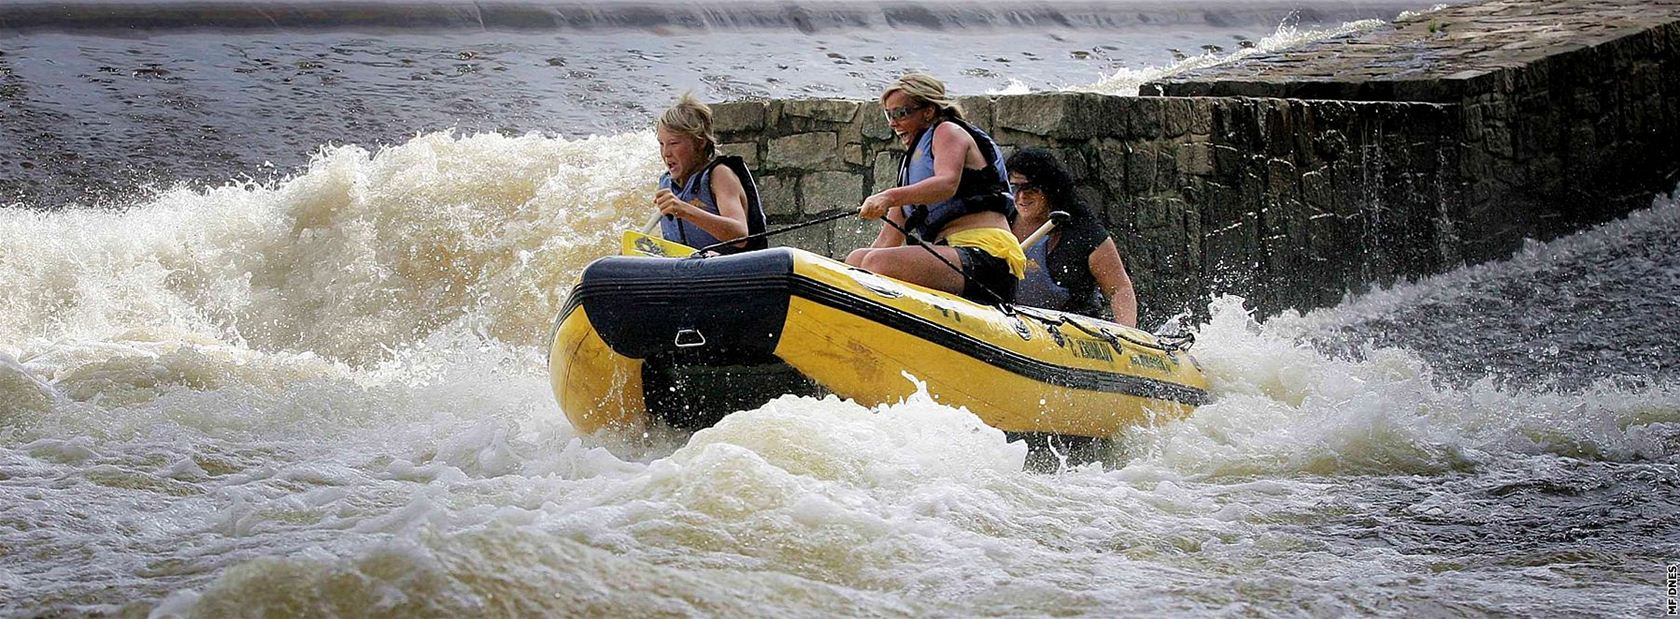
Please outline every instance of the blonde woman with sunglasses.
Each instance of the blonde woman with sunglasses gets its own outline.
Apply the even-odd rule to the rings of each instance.
[[[891,225],[884,224],[872,246],[853,251],[846,259],[848,264],[914,284],[957,294],[974,301],[990,304],[1011,302],[1027,261],[1009,227],[1016,211],[1007,187],[1007,174],[1001,151],[989,135],[963,120],[961,111],[947,95],[944,84],[929,75],[914,73],[901,77],[879,97],[891,130],[908,148],[900,167],[898,186],[867,197],[858,211],[863,219],[886,219]],[[903,230],[917,235],[928,247],[911,246]]]

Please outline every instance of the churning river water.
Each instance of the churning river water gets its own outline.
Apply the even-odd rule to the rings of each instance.
[[[577,436],[547,388],[542,337],[577,274],[644,218],[659,164],[648,118],[686,88],[706,98],[868,96],[904,69],[929,69],[965,93],[1075,88],[1125,94],[1145,78],[1374,24],[1325,9],[1326,23],[1221,20],[1107,28],[1086,24],[997,27],[466,32],[13,32],[0,35],[0,227],[0,616],[657,616],[1470,615],[1650,616],[1663,613],[1665,565],[1680,562],[1680,361],[1671,326],[1680,311],[1680,200],[1664,195],[1622,221],[1524,249],[1515,257],[1355,296],[1330,309],[1256,317],[1235,297],[1214,298],[1195,351],[1209,372],[1215,400],[1184,420],[1123,435],[1096,463],[1028,467],[1026,449],[967,414],[920,398],[873,410],[846,401],[782,398],[693,435]]]

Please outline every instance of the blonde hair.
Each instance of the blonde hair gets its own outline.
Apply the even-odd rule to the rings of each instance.
[[[883,104],[886,98],[894,92],[902,92],[918,104],[932,106],[939,110],[940,115],[961,120],[962,114],[960,107],[948,96],[943,82],[925,73],[909,73],[900,77],[882,93],[880,99]]]
[[[672,107],[666,110],[656,123],[656,127],[662,127],[669,131],[701,140],[703,155],[709,160],[715,155],[717,140],[713,130],[713,116],[709,106],[693,97],[692,92],[685,92]]]

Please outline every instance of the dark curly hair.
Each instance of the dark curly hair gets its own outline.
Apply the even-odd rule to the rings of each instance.
[[[1094,215],[1074,191],[1074,181],[1070,173],[1049,150],[1037,147],[1022,148],[1009,156],[1004,165],[1009,172],[1025,177],[1030,185],[1044,194],[1052,211],[1057,210],[1066,211],[1077,220],[1091,220]]]

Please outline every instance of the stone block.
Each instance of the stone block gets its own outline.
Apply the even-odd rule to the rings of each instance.
[[[870,140],[879,141],[885,141],[893,139],[894,135],[884,116],[881,105],[875,101],[869,101],[861,104],[858,116],[854,123],[859,134]]]
[[[1188,244],[1184,230],[1177,226],[1162,226],[1139,230],[1137,247],[1130,252],[1134,263],[1140,266],[1148,265],[1148,269],[1139,269],[1139,272],[1157,276],[1149,279],[1160,281],[1160,275],[1186,272],[1190,261],[1183,257],[1184,249]]]
[[[1162,102],[1164,98],[1133,98],[1124,100],[1121,107],[1125,122],[1125,135],[1135,139],[1150,140],[1160,138],[1164,133],[1164,116],[1165,106]]]
[[[1214,293],[1225,292],[1246,295],[1252,291],[1256,275],[1258,252],[1257,222],[1255,214],[1247,213],[1240,221],[1222,228],[1208,231],[1203,236],[1205,278],[1212,283]]]
[[[864,220],[860,218],[852,217],[839,219],[830,228],[830,251],[829,256],[838,259],[843,259],[852,250],[869,246],[873,243],[884,224],[877,220]]]
[[[815,172],[804,175],[799,181],[799,189],[803,211],[808,215],[845,209],[856,209],[863,199],[864,179],[863,175],[849,172]]]
[[[1212,146],[1205,142],[1192,142],[1177,144],[1177,159],[1179,163],[1179,169],[1183,174],[1193,176],[1210,176],[1215,172]]]
[[[1484,139],[1483,128],[1485,121],[1485,109],[1481,106],[1465,106],[1462,113],[1464,118],[1462,134],[1465,142],[1472,144],[1479,144]]]
[[[989,134],[994,133],[997,127],[996,123],[994,103],[990,96],[962,96],[955,99],[958,108],[962,111],[964,119]]]
[[[1141,231],[1169,227],[1175,227],[1178,222],[1177,213],[1183,210],[1181,201],[1170,198],[1157,198],[1144,199],[1137,203],[1136,226]]]
[[[786,177],[778,175],[762,175],[755,179],[758,184],[761,204],[765,211],[767,217],[774,220],[780,218],[784,221],[798,217],[801,213],[797,200],[797,177]]]
[[[1124,239],[1129,238],[1131,232],[1137,229],[1137,219],[1141,198],[1129,195],[1116,195],[1110,194],[1110,198],[1104,201],[1094,202],[1087,202],[1094,208],[1100,208],[1103,214],[1101,216],[1118,238],[1117,243],[1125,244]]]
[[[718,154],[742,157],[749,169],[757,170],[759,166],[758,147],[757,142],[740,142],[738,143],[727,143],[718,145]]]
[[[1301,180],[1302,198],[1307,205],[1313,208],[1315,212],[1326,212],[1330,211],[1333,199],[1333,195],[1326,169],[1314,169],[1301,174]]]
[[[712,105],[714,129],[720,136],[732,136],[750,134],[755,138],[765,130],[769,104],[762,101],[741,101]]]
[[[769,241],[772,246],[796,247],[822,255],[828,255],[830,248],[830,230],[828,226],[817,225],[793,230],[770,237]]]
[[[1120,135],[1124,132],[1122,101],[1136,100],[1088,93],[1036,93],[999,97],[995,102],[996,128],[1008,129],[1059,140],[1079,140],[1097,137]]]
[[[1001,98],[996,107],[997,125],[1001,128],[1011,129],[1045,137],[1055,136],[1065,131],[1064,125],[1067,112],[1067,99],[1048,93],[1009,96]]]
[[[1510,159],[1515,157],[1515,149],[1512,133],[1508,127],[1501,123],[1488,124],[1484,129],[1484,143],[1487,151],[1492,154],[1503,159]]]
[[[1461,154],[1461,171],[1470,178],[1488,178],[1495,172],[1496,162],[1492,154],[1479,145],[1468,145]]]
[[[804,133],[771,139],[768,146],[765,165],[767,169],[833,170],[844,169],[844,160],[838,149],[838,137],[836,132],[820,132]]]
[[[850,100],[820,99],[785,100],[781,113],[789,117],[802,118],[831,123],[852,123],[857,118],[861,102]]]
[[[1195,117],[1196,111],[1190,98],[1158,98],[1162,105],[1162,112],[1164,135],[1168,137],[1177,138],[1191,132],[1191,128],[1195,123]]]
[[[1280,158],[1289,156],[1294,148],[1296,133],[1287,101],[1277,100],[1267,100],[1260,110],[1262,124],[1261,128],[1265,150],[1271,157]]]
[[[1213,108],[1213,102],[1204,98],[1191,99],[1192,106],[1189,129],[1191,135],[1199,137],[1212,136]]]
[[[1303,250],[1307,259],[1317,261],[1323,261],[1336,264],[1344,264],[1337,257],[1344,254],[1346,249],[1357,243],[1357,239],[1349,238],[1343,232],[1344,228],[1339,219],[1332,213],[1318,213],[1308,217],[1307,226],[1308,243]],[[1337,279],[1338,283],[1347,283]]]
[[[1108,222],[1107,213],[1099,207],[1107,201],[1103,186],[1083,183],[1075,186],[1074,193],[1076,198],[1093,210],[1092,215],[1096,217],[1099,222]]]
[[[1128,147],[1126,143],[1110,138],[1102,138],[1092,142],[1090,147],[1093,172],[1096,176],[1090,180],[1103,183],[1111,191],[1117,194],[1126,193],[1127,153]]]
[[[1145,148],[1129,148],[1126,159],[1126,169],[1125,176],[1128,193],[1141,195],[1152,192],[1156,186],[1156,175],[1157,165],[1155,153]]]
[[[1170,190],[1178,186],[1178,176],[1179,172],[1176,157],[1176,151],[1168,145],[1163,145],[1162,150],[1155,152],[1155,161],[1156,173],[1154,189],[1158,191]]]
[[[1199,206],[1205,218],[1204,223],[1208,231],[1219,230],[1240,221],[1243,215],[1250,207],[1250,202],[1237,186],[1211,182],[1205,185],[1206,202]]]
[[[865,164],[864,152],[862,144],[846,144],[842,149],[843,161],[850,166],[861,166]]]
[[[1076,183],[1091,177],[1091,169],[1083,153],[1076,148],[1055,148],[1050,150],[1054,158],[1065,168]],[[1012,150],[1006,150],[1004,154],[1007,159]]]
[[[1267,162],[1267,177],[1266,196],[1277,200],[1286,197],[1293,197],[1297,192],[1298,174],[1295,167],[1291,162],[1281,159],[1272,159]]]
[[[872,194],[897,186],[902,151],[882,151],[876,153],[872,167],[871,180],[869,189]]]
[[[1244,168],[1247,157],[1235,147],[1221,144],[1214,144],[1211,152],[1213,168],[1217,171],[1221,177],[1229,177]]]
[[[1125,110],[1125,103],[1136,98],[1105,97],[1091,101],[1092,107],[1088,119],[1084,120],[1085,126],[1084,139],[1100,137],[1129,137],[1130,126]]]

